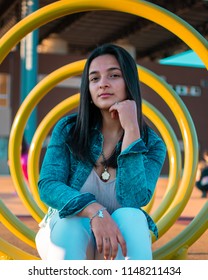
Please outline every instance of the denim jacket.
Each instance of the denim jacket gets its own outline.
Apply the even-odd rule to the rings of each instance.
[[[49,207],[48,214],[46,214],[44,221],[47,221],[53,210],[58,211],[61,219],[67,216],[74,216],[88,205],[96,201],[94,195],[90,193],[80,193],[79,191],[85,182],[93,168],[93,164],[89,162],[78,161],[73,155],[67,142],[70,131],[75,124],[76,118],[76,113],[70,116],[63,117],[56,125],[53,130],[49,144],[42,164],[38,186],[40,197],[43,202]],[[150,128],[148,128],[148,141],[146,146],[142,138],[139,139],[130,144],[126,149],[121,152],[117,159],[118,165],[116,172],[116,193],[117,199],[121,207],[132,207],[142,209],[140,208],[148,204],[151,199],[166,156],[166,148],[164,143],[158,135]],[[94,128],[92,133],[91,146],[93,157],[97,160],[101,153],[103,142],[103,136],[98,128]],[[143,210],[146,215],[150,230],[158,237],[158,234],[156,225],[149,215]],[[115,148],[119,149],[120,141]]]

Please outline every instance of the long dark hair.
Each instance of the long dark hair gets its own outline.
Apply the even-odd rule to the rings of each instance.
[[[89,159],[93,161],[90,154],[90,139],[91,129],[97,125],[102,126],[102,116],[100,111],[91,101],[91,97],[89,89],[89,68],[92,60],[101,55],[110,54],[114,56],[117,60],[121,68],[122,74],[126,85],[127,93],[127,99],[133,100],[136,102],[138,115],[138,119],[141,135],[146,135],[146,128],[147,126],[143,119],[142,110],[142,100],[140,90],[137,68],[136,64],[132,56],[123,48],[117,45],[111,44],[104,44],[104,45],[97,47],[89,56],[86,62],[82,76],[81,86],[80,91],[80,101],[76,123],[76,124],[70,138],[70,145],[73,152],[76,157],[84,161]]]

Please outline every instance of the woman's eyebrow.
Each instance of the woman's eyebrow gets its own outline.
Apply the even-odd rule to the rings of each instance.
[[[121,71],[121,69],[117,67],[111,67],[107,69],[107,72],[114,71],[112,70],[117,70]],[[88,74],[91,75],[95,74],[100,72],[95,70],[93,71],[92,71]]]
[[[100,72],[99,71],[92,71],[88,74],[91,75],[95,74]]]

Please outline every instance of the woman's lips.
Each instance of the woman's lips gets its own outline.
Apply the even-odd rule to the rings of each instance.
[[[113,95],[109,93],[103,93],[98,96],[102,98],[108,97]]]

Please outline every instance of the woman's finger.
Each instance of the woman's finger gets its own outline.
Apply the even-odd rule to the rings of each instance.
[[[126,257],[127,255],[127,248],[126,243],[122,235],[119,235],[118,238],[118,243],[120,244],[123,256]]]
[[[116,258],[118,251],[118,242],[116,238],[112,238],[110,239],[111,243],[111,257],[110,255],[111,260],[114,260]]]
[[[96,239],[96,246],[99,253],[102,253],[103,249],[103,239],[100,237],[95,237]]]
[[[111,248],[111,242],[109,237],[105,237],[103,240],[103,247],[104,259],[107,259],[105,260],[109,259]]]

